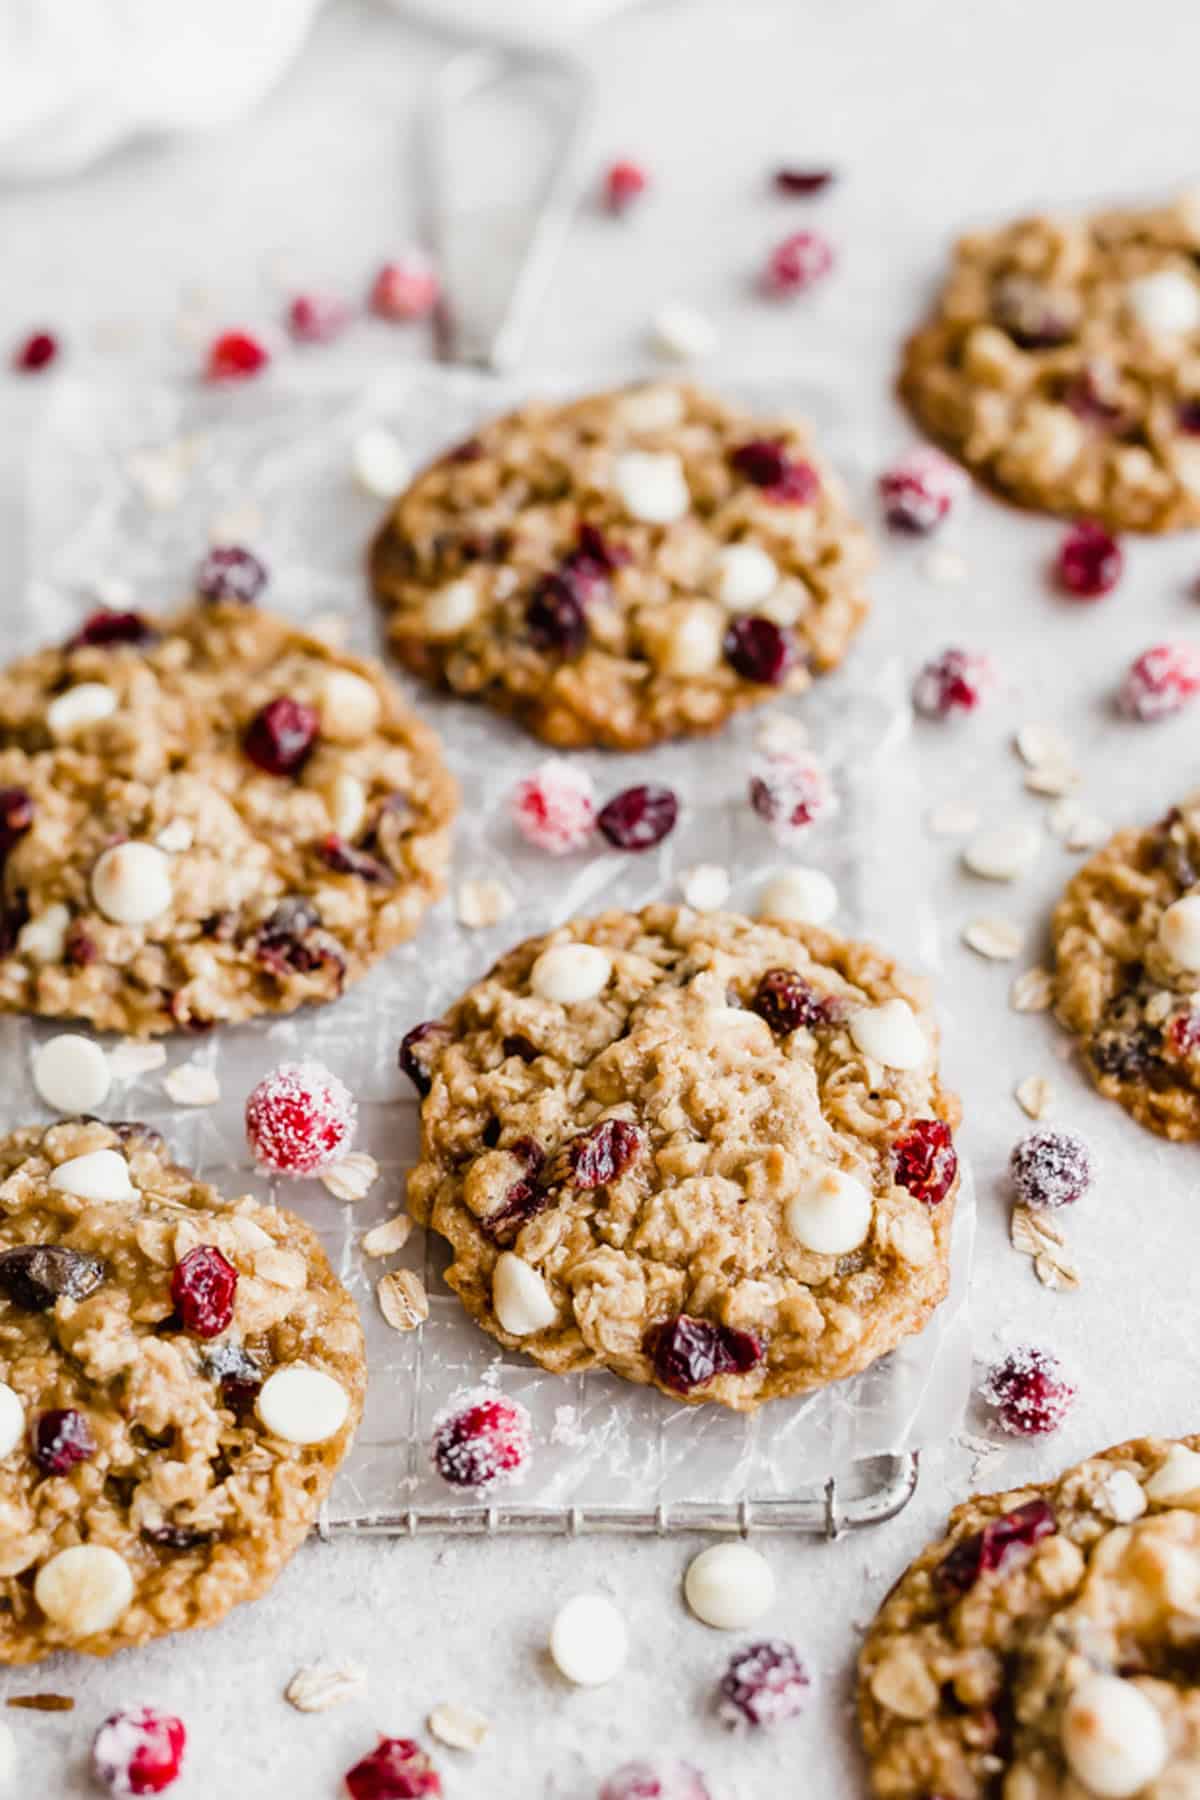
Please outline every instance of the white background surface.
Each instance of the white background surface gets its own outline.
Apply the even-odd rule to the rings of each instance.
[[[595,155],[638,154],[655,174],[655,197],[623,225],[581,215],[541,324],[539,356],[565,369],[640,358],[643,323],[659,300],[683,296],[713,313],[730,366],[800,365],[835,372],[864,470],[909,436],[889,397],[896,343],[917,310],[948,235],[967,221],[1040,204],[1157,192],[1198,176],[1195,85],[1200,19],[1175,1],[977,5],[935,0],[898,5],[823,2],[659,8],[606,27],[589,48],[600,86]],[[921,1495],[901,1522],[839,1545],[769,1545],[782,1593],[765,1630],[794,1638],[818,1673],[821,1688],[805,1719],[754,1745],[734,1744],[707,1716],[707,1696],[731,1645],[686,1617],[677,1586],[692,1545],[625,1542],[307,1548],[266,1600],[215,1630],[95,1666],[64,1661],[3,1679],[5,1694],[51,1688],[77,1697],[73,1715],[10,1714],[22,1743],[22,1795],[83,1795],[85,1745],[104,1710],[128,1700],[176,1707],[191,1729],[190,1772],[178,1795],[325,1796],[379,1730],[416,1732],[432,1703],[455,1698],[483,1708],[496,1727],[483,1760],[439,1756],[451,1800],[592,1800],[601,1775],[625,1757],[664,1744],[707,1768],[716,1800],[855,1795],[862,1785],[844,1715],[855,1632],[910,1554],[969,1485],[972,1456],[959,1444],[928,1460]],[[981,1355],[1014,1338],[1055,1344],[1080,1375],[1080,1402],[1061,1437],[1038,1455],[1011,1449],[986,1458],[986,1485],[1001,1485],[1136,1431],[1196,1429],[1192,1280],[1197,1152],[1161,1147],[1087,1092],[1049,1022],[1008,1011],[1009,969],[982,964],[956,943],[966,918],[999,911],[1029,923],[1032,961],[1050,902],[1072,861],[1049,837],[1035,874],[1013,893],[957,876],[954,850],[913,819],[896,821],[895,855],[927,859],[943,922],[925,957],[940,973],[950,1073],[965,1096],[967,1144],[981,1179],[976,1328]],[[443,49],[382,11],[349,2],[325,16],[299,65],[255,119],[215,139],[129,151],[73,184],[0,194],[0,346],[42,321],[63,333],[79,366],[93,358],[130,380],[195,362],[177,327],[208,293],[211,325],[269,322],[278,313],[277,256],[283,251],[301,280],[356,287],[412,227],[409,138],[414,106]],[[978,499],[958,536],[970,573],[960,587],[932,585],[919,547],[886,547],[875,587],[879,616],[903,620],[913,662],[954,640],[991,649],[1006,678],[1002,701],[963,730],[920,729],[913,746],[930,799],[970,795],[990,818],[1039,815],[1006,741],[1016,723],[1060,717],[1082,748],[1088,801],[1114,823],[1154,814],[1197,778],[1193,722],[1143,728],[1114,721],[1106,699],[1132,653],[1166,636],[1199,636],[1196,541],[1130,545],[1128,574],[1118,593],[1091,610],[1056,600],[1043,578],[1057,528]],[[1077,1297],[1048,1294],[1008,1246],[1003,1163],[1024,1122],[1010,1095],[1015,1080],[1042,1071],[1056,1080],[1059,1119],[1087,1130],[1104,1155],[1101,1189],[1068,1223],[1085,1276]],[[571,1592],[601,1586],[626,1609],[634,1648],[626,1675],[605,1691],[567,1691],[541,1651],[552,1609]],[[764,248],[811,219],[837,238],[841,270],[813,300],[768,308],[749,289]],[[0,589],[18,603],[20,478],[41,384],[0,378]],[[279,1697],[296,1665],[322,1655],[359,1658],[370,1669],[369,1697],[321,1718],[299,1718]],[[788,204],[767,194],[767,170],[782,160],[835,162],[844,178],[826,201]],[[366,326],[329,358],[368,359],[424,348],[424,336]],[[95,332],[128,324],[128,346],[98,351]]]

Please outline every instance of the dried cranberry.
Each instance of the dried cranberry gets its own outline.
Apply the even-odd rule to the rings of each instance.
[[[349,1770],[344,1779],[351,1800],[439,1800],[443,1793],[440,1779],[420,1745],[414,1740],[384,1737],[372,1752]]]
[[[101,609],[90,614],[76,634],[69,640],[64,648],[71,650],[83,647],[106,647],[122,644],[143,644],[153,639],[157,633],[138,612]]]
[[[1067,1130],[1044,1128],[1027,1135],[1016,1144],[1010,1157],[1010,1173],[1019,1197],[1025,1205],[1036,1208],[1054,1208],[1075,1203],[1087,1193],[1094,1179],[1094,1164],[1090,1149],[1083,1138]]]
[[[76,967],[87,967],[96,961],[99,955],[99,949],[95,940],[81,921],[74,921],[67,929],[63,955],[63,959],[68,965]]]
[[[644,1146],[643,1134],[636,1125],[621,1119],[609,1119],[600,1122],[588,1132],[573,1140],[568,1147],[574,1185],[579,1188],[590,1189],[606,1186],[618,1178],[637,1160]]]
[[[18,787],[0,788],[0,858],[7,856],[21,837],[31,829],[34,815],[34,806],[31,796],[25,789]]]
[[[324,966],[333,966],[340,976],[345,971],[345,960],[337,941],[321,929],[321,917],[315,906],[301,896],[287,896],[277,904],[260,927],[254,940],[255,956],[270,972],[282,977],[291,972],[311,973]]]
[[[983,1530],[958,1541],[934,1571],[934,1585],[946,1592],[964,1594],[971,1590],[982,1574],[998,1571],[1015,1547],[1031,1547],[1047,1536],[1057,1532],[1057,1519],[1053,1509],[1045,1500],[1035,1499],[988,1523]]]
[[[1104,370],[1085,367],[1065,384],[1061,393],[1061,401],[1076,416],[1088,423],[1109,430],[1115,430],[1126,422],[1126,413],[1119,401],[1109,397],[1105,387],[1111,388],[1112,373]]]
[[[175,1266],[171,1286],[171,1297],[184,1329],[197,1336],[208,1338],[217,1336],[228,1327],[233,1317],[238,1271],[214,1245],[198,1245],[184,1255]]]
[[[564,567],[574,570],[599,570],[607,576],[629,563],[631,556],[629,549],[610,538],[595,524],[585,521],[579,524],[576,547],[564,560]]]
[[[1049,1434],[1061,1425],[1076,1397],[1076,1387],[1065,1376],[1058,1358],[1050,1352],[1035,1346],[1017,1348],[991,1367],[981,1389],[982,1397],[995,1410],[1004,1429],[1015,1435],[1040,1436]]]
[[[723,1373],[746,1373],[763,1361],[764,1347],[758,1336],[703,1319],[680,1315],[650,1328],[643,1345],[660,1380],[674,1391],[686,1394]]]
[[[1200,434],[1200,399],[1191,398],[1181,402],[1178,407],[1176,416],[1179,429],[1189,435]]]
[[[775,1640],[752,1644],[734,1655],[719,1686],[718,1713],[723,1722],[733,1727],[746,1726],[756,1728],[773,1725],[798,1713],[805,1703],[810,1685],[810,1678],[794,1647],[785,1641]]]
[[[774,505],[795,506],[807,505],[813,502],[820,490],[820,479],[815,467],[804,461],[796,459],[789,462],[781,478],[765,490],[765,498]]]
[[[524,1172],[508,1189],[499,1208],[481,1222],[484,1230],[494,1241],[503,1244],[512,1243],[525,1223],[549,1206],[551,1196],[538,1182],[545,1163],[545,1152],[536,1139],[526,1136],[514,1141],[507,1153],[523,1165]]]
[[[813,1027],[830,1022],[827,1002],[793,970],[779,967],[767,971],[759,981],[751,1005],[753,1011],[763,1018],[774,1034],[783,1036],[801,1028]]]
[[[66,1473],[73,1466],[94,1456],[98,1447],[86,1416],[74,1409],[58,1409],[41,1413],[31,1428],[31,1453],[36,1464],[45,1474],[58,1475]]]
[[[117,1795],[141,1796],[161,1793],[174,1784],[181,1771],[186,1743],[186,1730],[181,1719],[147,1707],[114,1713],[100,1726],[92,1745],[92,1772],[98,1782]]]
[[[270,360],[269,351],[256,339],[244,331],[229,331],[218,336],[210,347],[206,363],[206,373],[208,380],[216,382],[237,381],[251,378],[265,368]]]
[[[549,574],[541,578],[534,589],[527,607],[525,618],[531,642],[540,650],[566,656],[578,655],[587,643],[588,629],[584,607],[569,577],[559,574]]]
[[[950,1130],[942,1120],[916,1119],[903,1134],[894,1141],[892,1151],[894,1181],[931,1208],[939,1205],[950,1191],[957,1176],[958,1160]]]
[[[210,603],[227,602],[253,604],[267,585],[268,573],[265,565],[252,552],[238,545],[221,545],[211,549],[198,568],[195,580],[197,596]]]
[[[317,853],[328,868],[338,873],[352,875],[370,885],[391,885],[394,881],[394,874],[382,861],[355,847],[337,834],[330,834],[317,846]]]
[[[620,791],[600,811],[595,822],[603,835],[615,848],[638,852],[654,847],[669,835],[676,823],[678,812],[677,796],[669,787],[653,785],[640,785]]]
[[[810,463],[790,456],[782,439],[758,439],[745,442],[730,453],[730,465],[743,479],[764,490],[768,499],[778,504],[807,504],[814,499],[820,488],[819,476]]]
[[[438,1058],[451,1039],[450,1028],[441,1021],[431,1020],[419,1023],[407,1032],[401,1041],[399,1052],[399,1067],[422,1097],[428,1094],[432,1085],[432,1074]]]
[[[502,1041],[502,1049],[505,1057],[516,1056],[528,1064],[533,1062],[541,1053],[528,1037],[520,1033],[505,1035]]]
[[[157,1527],[142,1527],[140,1534],[142,1539],[158,1548],[174,1552],[183,1552],[208,1546],[216,1541],[218,1534],[212,1530],[202,1530],[184,1525],[165,1524]]]
[[[97,1256],[56,1244],[25,1244],[0,1253],[0,1291],[19,1308],[32,1312],[49,1310],[60,1297],[79,1301],[94,1292],[107,1277],[107,1265]]]
[[[791,196],[806,196],[822,191],[834,180],[834,171],[827,168],[814,169],[783,167],[775,171],[772,179],[776,191]]]
[[[41,329],[29,335],[14,351],[12,361],[13,368],[22,373],[36,372],[52,363],[59,353],[59,344],[54,334]]]
[[[1074,525],[1060,544],[1056,566],[1059,583],[1066,592],[1079,599],[1096,599],[1108,593],[1116,586],[1123,569],[1123,553],[1119,542],[1100,525],[1084,520]]]
[[[993,290],[992,309],[996,321],[1020,348],[1032,350],[1058,347],[1072,338],[1078,321],[1078,304],[1073,295],[1054,291],[1028,276],[1011,275],[1002,278]]]
[[[762,685],[776,686],[781,684],[796,661],[796,648],[791,634],[764,616],[742,615],[732,620],[724,636],[723,653],[730,666],[745,680]]]
[[[529,1415],[523,1405],[496,1394],[486,1391],[435,1422],[432,1450],[435,1467],[451,1486],[474,1489],[492,1488],[515,1476],[530,1459],[532,1435]]]
[[[243,747],[246,755],[257,767],[270,774],[284,776],[298,773],[312,751],[318,735],[319,717],[312,707],[286,696],[281,696],[265,705],[252,719],[244,734]]]
[[[648,176],[640,165],[628,159],[615,161],[605,172],[603,183],[603,201],[607,210],[615,215],[623,215],[648,187]]]
[[[1174,1016],[1168,1027],[1168,1042],[1171,1050],[1177,1058],[1186,1060],[1192,1056],[1200,1045],[1200,1012],[1190,1010]]]

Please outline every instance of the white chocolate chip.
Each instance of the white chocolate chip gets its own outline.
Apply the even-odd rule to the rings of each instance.
[[[1035,826],[1024,822],[985,831],[973,838],[963,852],[963,861],[971,872],[983,878],[998,881],[1015,880],[1029,872],[1036,860],[1042,841],[1041,834]]]
[[[822,1255],[841,1255],[857,1248],[869,1234],[873,1213],[873,1198],[863,1184],[843,1171],[829,1168],[810,1173],[785,1207],[786,1230],[805,1248]]]
[[[171,906],[172,886],[169,858],[153,844],[133,841],[112,846],[100,855],[92,869],[91,892],[96,905],[106,918],[117,924],[133,925],[144,924],[156,919]]]
[[[1176,1503],[1188,1498],[1200,1499],[1200,1454],[1177,1442],[1171,1445],[1163,1462],[1144,1484],[1144,1491],[1150,1500],[1162,1503]]]
[[[7,1457],[23,1440],[25,1426],[25,1407],[20,1397],[9,1384],[0,1381],[0,1459]]]
[[[681,878],[680,885],[686,904],[697,911],[704,912],[719,910],[728,900],[731,889],[731,880],[728,870],[717,864],[706,863],[697,865],[685,871]]]
[[[1175,269],[1165,269],[1136,278],[1128,283],[1125,290],[1126,303],[1137,323],[1151,336],[1174,336],[1193,332],[1200,328],[1200,292],[1194,279]]]
[[[22,928],[18,936],[16,945],[18,952],[35,962],[49,964],[61,961],[65,950],[66,935],[70,922],[70,912],[65,904],[53,903],[28,921]]]
[[[557,1309],[541,1275],[514,1253],[505,1250],[498,1258],[493,1275],[493,1306],[502,1328],[513,1336],[528,1336],[546,1329],[557,1319]]]
[[[827,923],[837,913],[838,895],[835,883],[822,871],[814,868],[797,866],[774,877],[764,888],[759,907],[760,916],[820,925]]]
[[[712,671],[721,661],[724,630],[723,618],[716,608],[703,602],[698,602],[685,608],[670,628],[661,655],[661,665],[665,673],[682,677],[702,675]]]
[[[565,943],[551,946],[537,958],[531,971],[530,980],[533,991],[544,999],[564,1005],[574,1004],[594,999],[603,991],[612,973],[612,960],[602,948],[583,943]]]
[[[378,691],[369,680],[349,669],[331,668],[324,672],[317,704],[322,736],[337,743],[357,743],[377,729],[382,711],[382,704]]]
[[[619,414],[622,423],[632,431],[654,432],[671,430],[681,422],[684,414],[683,398],[678,389],[664,384],[656,384],[628,390],[620,399]]]
[[[1167,1737],[1161,1714],[1136,1684],[1116,1676],[1093,1673],[1086,1675],[1067,1700],[1060,1725],[1062,1746],[1068,1766],[1087,1792],[1101,1800],[1132,1800],[1165,1768],[1168,1755]]]
[[[188,1062],[177,1066],[164,1077],[163,1088],[169,1099],[176,1105],[201,1107],[215,1104],[220,1098],[220,1084],[215,1071],[198,1064]]]
[[[930,1053],[928,1041],[910,1006],[903,999],[893,998],[879,1005],[856,1012],[849,1021],[850,1035],[860,1052],[887,1067],[903,1070],[915,1069],[928,1062]]]
[[[367,809],[367,793],[363,783],[355,775],[342,771],[335,775],[325,791],[325,801],[334,831],[349,842],[357,836],[365,821]]]
[[[107,1546],[85,1543],[69,1547],[53,1556],[39,1569],[34,1584],[34,1599],[47,1618],[73,1638],[82,1639],[112,1628],[133,1599],[134,1584],[128,1565],[118,1553]]]
[[[582,1686],[598,1686],[610,1681],[619,1672],[627,1657],[628,1641],[624,1619],[612,1601],[601,1595],[579,1595],[567,1601],[555,1616],[550,1633],[549,1650],[556,1667],[572,1683]]]
[[[68,739],[80,731],[111,716],[116,712],[118,703],[116,693],[102,682],[84,682],[66,690],[49,703],[46,715],[47,726],[52,736],[59,741]]]
[[[362,431],[355,440],[351,453],[351,466],[354,478],[360,487],[372,497],[385,500],[392,498],[408,485],[413,471],[412,459],[398,438],[383,425],[374,425]]]
[[[711,356],[719,344],[717,331],[706,315],[681,302],[667,302],[655,314],[651,327],[651,343],[661,356],[679,361],[688,361]]]
[[[107,1058],[102,1047],[93,1040],[77,1034],[61,1034],[41,1043],[34,1055],[32,1069],[34,1085],[41,1099],[52,1108],[66,1114],[95,1113],[109,1092],[110,1074]]]
[[[61,1163],[53,1170],[49,1178],[49,1187],[82,1199],[97,1202],[121,1202],[136,1199],[137,1192],[130,1178],[129,1166],[124,1156],[114,1149],[106,1148],[82,1154]]]
[[[1200,894],[1186,895],[1166,908],[1159,922],[1158,934],[1160,946],[1169,958],[1181,968],[1190,972],[1200,972]]]
[[[289,1442],[306,1445],[327,1441],[341,1429],[349,1413],[349,1397],[339,1382],[323,1371],[298,1363],[275,1371],[267,1377],[258,1395],[256,1409],[260,1421],[268,1432]]]
[[[1105,1474],[1098,1483],[1097,1497],[1106,1516],[1119,1524],[1132,1523],[1147,1511],[1147,1499],[1142,1487],[1129,1470],[1115,1469]]]
[[[715,596],[724,606],[738,611],[752,608],[775,590],[779,580],[779,571],[773,558],[759,546],[748,542],[737,542],[721,548],[713,558],[713,589]]]
[[[682,465],[674,452],[627,451],[616,458],[613,473],[614,485],[621,503],[632,519],[654,524],[669,524],[683,517],[690,509],[691,500]]]
[[[194,839],[194,828],[187,819],[174,819],[158,832],[154,840],[158,848],[170,854],[184,853],[193,847]]]
[[[735,1541],[713,1545],[700,1553],[690,1563],[685,1576],[685,1596],[692,1613],[705,1624],[720,1630],[742,1630],[756,1623],[771,1607],[775,1599],[776,1583],[770,1566],[760,1553],[744,1542]]]
[[[423,628],[427,636],[435,639],[452,638],[466,629],[476,617],[479,609],[479,602],[474,583],[463,577],[438,590],[427,599],[423,612]]]
[[[480,877],[462,882],[458,887],[456,899],[456,911],[459,922],[469,929],[485,929],[500,922],[512,912],[516,905],[516,898],[511,889],[498,877]]]

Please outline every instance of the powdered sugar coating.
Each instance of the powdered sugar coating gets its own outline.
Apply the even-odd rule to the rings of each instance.
[[[432,1438],[432,1459],[439,1473],[453,1487],[490,1492],[519,1483],[528,1472],[533,1451],[532,1426],[528,1411],[521,1403],[482,1386],[456,1395],[434,1418]]]
[[[340,1079],[316,1061],[282,1064],[268,1074],[251,1093],[246,1106],[247,1141],[258,1166],[273,1173],[288,1175],[314,1175],[334,1164],[351,1145],[357,1120],[357,1106],[352,1094]]]
[[[1055,1208],[1075,1203],[1088,1192],[1096,1175],[1092,1153],[1086,1141],[1076,1133],[1061,1129],[1043,1128],[1029,1134],[1014,1147],[1010,1160],[1011,1177],[1020,1199],[1027,1205],[1037,1208]]]
[[[991,1366],[981,1386],[981,1397],[996,1413],[999,1423],[1006,1432],[1019,1436],[1044,1436],[1055,1430],[1062,1424],[1076,1397],[1077,1389],[1065,1374],[1060,1359],[1052,1352],[1036,1345],[1017,1347]]]
[[[756,754],[752,760],[748,791],[752,808],[768,825],[775,840],[786,847],[796,844],[809,826],[832,817],[839,808],[838,797],[827,767],[818,755],[799,746],[769,745]]]
[[[534,772],[518,784],[511,798],[511,815],[520,834],[532,845],[553,855],[566,855],[585,846],[595,832],[597,815],[594,784],[589,774],[563,756],[543,761]]]
[[[785,1640],[767,1640],[750,1645],[733,1656],[719,1686],[717,1710],[721,1722],[732,1728],[760,1728],[775,1725],[799,1713],[806,1702],[811,1686],[811,1679],[795,1648]]]
[[[1127,716],[1143,722],[1153,722],[1177,712],[1200,691],[1200,649],[1185,643],[1166,643],[1149,648],[1138,656],[1131,665],[1118,691],[1117,702],[1119,710]]]

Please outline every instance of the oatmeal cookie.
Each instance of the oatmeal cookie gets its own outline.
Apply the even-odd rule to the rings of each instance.
[[[769,1397],[801,1393],[854,1374],[923,1326],[944,1295],[958,1167],[951,1134],[960,1110],[936,1075],[937,1034],[924,985],[872,947],[805,926],[658,905],[576,921],[510,952],[441,1019],[415,1027],[404,1040],[400,1062],[423,1093],[421,1158],[409,1177],[410,1211],[449,1240],[454,1256],[446,1278],[484,1329],[554,1372],[601,1366],[685,1400],[750,1410]]]
[[[993,1800],[1085,1800],[1086,1796],[1135,1796],[1158,1800],[1190,1793],[1200,1754],[1200,1694],[1193,1651],[1196,1594],[1200,1589],[1200,1436],[1181,1440],[1139,1439],[1093,1456],[1050,1482],[971,1499],[951,1512],[945,1537],[922,1553],[893,1588],[869,1630],[859,1660],[859,1718],[876,1800]]]
[[[862,585],[869,558],[864,533],[851,517],[840,483],[814,451],[807,428],[793,419],[755,417],[691,388],[665,384],[598,394],[566,404],[539,403],[492,423],[425,470],[395,504],[374,542],[369,567],[396,654],[417,674],[465,696],[481,698],[553,745],[628,748],[717,729],[730,714],[782,691],[795,693],[841,662],[868,609]]]
[[[380,670],[255,607],[223,600],[160,622],[132,614],[96,614],[66,646],[37,653],[0,673],[0,1009],[87,1019],[94,1027],[142,1035],[240,1020],[335,997],[377,958],[411,934],[442,889],[456,795],[433,734],[409,714]]]
[[[1073,876],[1053,914],[1055,1009],[1060,1022],[1078,1038],[1084,1063],[1100,1092],[1119,1101],[1140,1124],[1176,1141],[1200,1138],[1200,793],[1150,827],[1123,829]]]
[[[64,1648],[100,1655],[179,1629],[208,1624],[263,1592],[308,1532],[357,1425],[365,1383],[364,1342],[354,1303],[335,1278],[314,1233],[301,1220],[247,1198],[228,1201],[170,1161],[158,1133],[136,1125],[72,1122],[17,1131],[0,1141],[0,1663],[25,1664]]]
[[[1099,519],[1116,529],[1159,531],[1200,524],[1200,194],[1191,192],[1172,204],[1145,210],[1106,211],[1086,218],[1032,217],[962,238],[932,317],[908,342],[901,377],[901,391],[920,421],[974,471],[1008,497],[1027,506]]]

